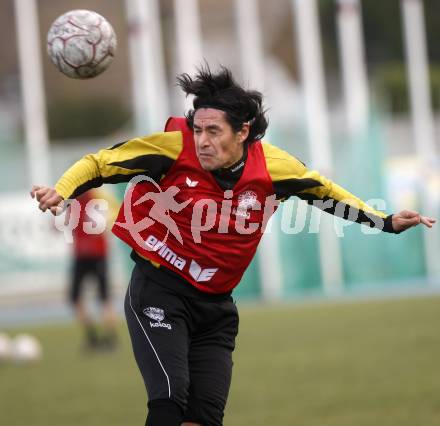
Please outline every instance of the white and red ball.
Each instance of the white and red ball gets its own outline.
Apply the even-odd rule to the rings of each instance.
[[[58,69],[68,77],[79,79],[86,79],[95,77],[107,69],[114,57],[117,45],[116,35],[110,23],[102,16],[95,12],[87,10],[72,10],[58,17],[50,27],[47,37],[47,52],[52,61]]]
[[[33,363],[39,361],[42,357],[43,354],[42,347],[38,339],[31,335],[27,334],[20,334],[15,337],[12,342],[11,347],[11,358],[16,362],[22,364]]]

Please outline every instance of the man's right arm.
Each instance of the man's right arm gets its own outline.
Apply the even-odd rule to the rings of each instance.
[[[114,183],[127,182],[135,176],[143,174],[158,180],[167,172],[182,150],[182,137],[180,132],[166,132],[153,134],[147,137],[133,139],[102,150],[95,154],[90,154],[85,156],[64,173],[55,186],[57,193],[65,199],[74,198],[92,188],[100,186],[104,183]]]
[[[52,213],[55,213],[56,206],[64,199],[74,198],[92,188],[98,187],[105,183],[114,183],[127,182],[137,175],[146,175],[158,181],[166,174],[182,150],[182,137],[181,132],[163,132],[140,138],[136,138],[99,151],[98,153],[86,155],[65,172],[56,184],[54,189],[46,187],[33,186],[31,196],[37,198],[41,210],[51,209]]]

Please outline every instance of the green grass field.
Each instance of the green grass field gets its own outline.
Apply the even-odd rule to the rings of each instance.
[[[234,376],[224,424],[228,426],[268,425],[289,426],[440,426],[440,297],[414,299],[300,306],[256,307],[241,307],[240,332],[235,357]],[[122,345],[118,353],[86,355],[80,350],[81,334],[73,324],[30,329],[44,345],[45,357],[38,365],[0,365],[0,425],[65,426],[102,426],[143,425],[145,416],[145,391],[133,359],[125,326],[121,324]],[[25,330],[15,329],[9,332],[15,334]]]

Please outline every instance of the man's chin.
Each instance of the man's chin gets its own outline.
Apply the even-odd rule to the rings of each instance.
[[[207,171],[211,172],[215,170],[216,168],[210,165],[206,165],[206,166],[202,164],[202,168],[206,171]]]
[[[212,163],[209,159],[203,158],[199,158],[199,162],[200,162],[202,168],[207,171],[212,171],[216,169],[217,168],[213,161]]]

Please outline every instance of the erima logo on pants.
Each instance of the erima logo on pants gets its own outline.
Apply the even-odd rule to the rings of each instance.
[[[172,329],[171,324],[167,323],[162,323],[163,319],[165,318],[165,314],[164,310],[159,308],[153,307],[146,307],[143,311],[144,315],[158,322],[151,322],[149,323],[151,328],[156,328],[160,327],[162,328],[166,328],[170,331]]]

